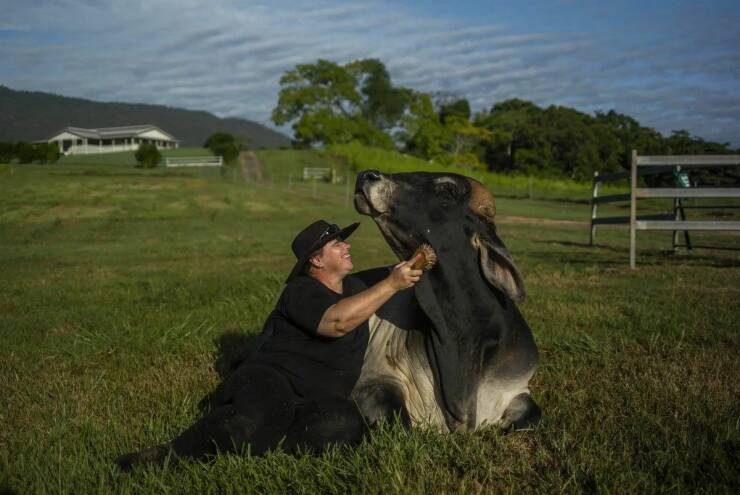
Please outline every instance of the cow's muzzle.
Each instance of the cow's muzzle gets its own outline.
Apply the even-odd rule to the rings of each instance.
[[[375,217],[389,211],[392,194],[395,188],[395,184],[378,171],[373,169],[363,171],[359,173],[356,181],[354,202],[358,212]]]

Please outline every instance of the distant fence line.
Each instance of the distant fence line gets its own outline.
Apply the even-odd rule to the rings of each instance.
[[[201,167],[208,166],[219,167],[223,165],[223,158],[220,156],[203,156],[199,157],[167,157],[165,160],[165,167],[187,167],[191,166],[196,167]]]
[[[687,206],[680,201],[685,198],[740,198],[740,187],[690,187],[686,178],[679,173],[675,174],[678,187],[637,188],[638,177],[662,173],[671,168],[678,172],[686,168],[716,168],[740,165],[740,155],[685,155],[639,156],[636,150],[632,150],[631,171],[601,174],[594,172],[592,191],[590,235],[590,246],[594,243],[597,225],[618,224],[630,224],[630,266],[633,270],[636,266],[636,239],[638,230],[652,230],[673,231],[673,249],[678,248],[678,233],[684,231],[687,247],[691,247],[687,232],[692,230],[711,231],[740,230],[740,221],[716,220],[687,220],[684,211]],[[666,198],[673,199],[673,209],[672,213],[637,216],[638,198]],[[598,205],[624,201],[630,201],[630,216],[598,217]],[[630,193],[598,196],[601,183],[621,180],[630,178]],[[732,208],[734,205],[714,205],[703,207],[720,208]]]

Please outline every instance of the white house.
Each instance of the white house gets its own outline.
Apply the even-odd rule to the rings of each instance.
[[[153,125],[133,125],[127,126],[89,129],[74,127],[68,127],[47,140],[50,143],[54,142],[58,143],[59,149],[64,155],[79,154],[89,154],[114,152],[138,149],[139,145],[143,143],[152,143],[161,149],[170,149],[178,147],[178,139],[161,129]]]

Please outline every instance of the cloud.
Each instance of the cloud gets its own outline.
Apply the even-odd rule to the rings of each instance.
[[[425,91],[446,91],[467,97],[477,111],[498,101],[518,96],[541,105],[565,104],[587,111],[614,108],[664,132],[681,127],[707,139],[727,140],[740,147],[740,104],[738,100],[740,73],[740,32],[732,15],[714,16],[705,9],[681,8],[657,22],[575,32],[566,28],[547,29],[526,21],[526,29],[498,17],[493,24],[481,18],[453,19],[383,1],[341,2],[336,1],[247,3],[230,0],[172,0],[124,2],[71,0],[30,2],[10,0],[5,10],[15,13],[0,23],[0,83],[19,89],[31,89],[96,99],[152,103],[211,111],[222,116],[239,116],[269,124],[270,113],[277,100],[280,76],[297,64],[326,58],[340,63],[373,56],[384,61],[396,83]]]

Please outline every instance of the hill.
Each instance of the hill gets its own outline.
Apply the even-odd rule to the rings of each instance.
[[[275,148],[290,145],[290,139],[286,136],[255,122],[238,118],[220,118],[208,112],[187,110],[157,105],[108,102],[100,102],[40,92],[18,91],[0,85],[0,141],[34,141],[46,139],[66,126],[94,128],[141,124],[152,124],[160,127],[178,138],[181,146],[202,146],[210,134],[216,131],[226,131],[246,141],[250,149]]]

